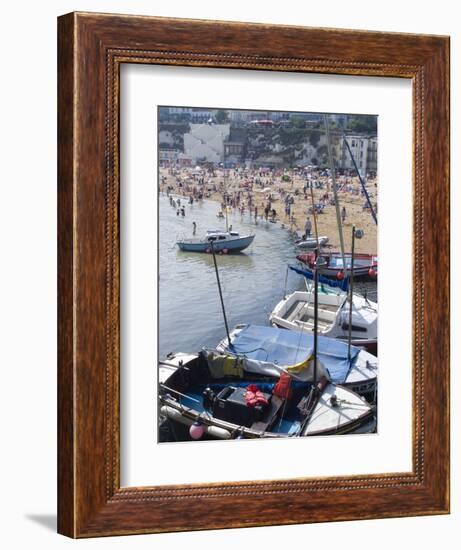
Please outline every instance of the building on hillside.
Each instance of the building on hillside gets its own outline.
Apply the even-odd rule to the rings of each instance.
[[[367,172],[376,174],[378,167],[378,140],[376,136],[370,138],[368,142],[367,157]]]
[[[179,160],[179,156],[182,152],[176,149],[169,149],[163,148],[158,150],[159,160],[160,164],[166,164],[175,163]]]
[[[365,176],[368,170],[367,165],[367,158],[369,138],[362,135],[348,135],[345,136],[358,170],[362,176]],[[354,164],[351,158],[351,156],[345,144],[343,144],[342,151],[340,158],[340,167],[349,170],[354,170]]]
[[[225,165],[239,164],[245,157],[246,152],[247,136],[246,129],[231,127],[230,132],[224,143],[224,161]]]
[[[220,163],[224,161],[224,142],[230,133],[230,124],[211,124],[205,123],[203,124],[191,124],[189,133],[184,134],[184,153],[191,158],[193,162],[204,161],[215,163]]]
[[[207,122],[214,119],[215,110],[194,108],[192,109],[190,119],[192,123],[198,124]]]
[[[189,114],[192,113],[192,108],[186,107],[168,107],[168,113],[171,115],[185,114]]]
[[[159,147],[164,148],[173,148],[175,143],[175,140],[173,135],[171,131],[160,129],[158,136],[158,139]]]
[[[245,123],[252,119],[257,117],[259,113],[256,111],[248,111],[232,110],[228,110],[228,118],[231,122],[240,123]]]
[[[159,158],[158,156],[160,165],[165,166],[171,165],[190,166],[192,165],[192,161],[191,157],[185,154],[181,151],[177,149],[158,149]]]
[[[204,108],[182,107],[169,107],[161,109],[165,109],[169,117],[175,118],[179,115],[184,118],[194,123],[201,123],[207,121],[214,116],[215,110],[208,109]]]

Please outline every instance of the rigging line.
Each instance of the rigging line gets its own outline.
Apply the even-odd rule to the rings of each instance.
[[[298,343],[296,351],[295,360],[295,364],[297,364],[298,360],[298,355],[300,347],[301,339],[304,335],[304,333],[305,327],[303,326],[300,327]],[[309,357],[307,357],[306,359],[307,363],[309,361]],[[303,323],[303,325],[306,324],[307,326],[307,323]],[[310,299],[310,296],[309,295],[308,300]],[[307,306],[309,303],[308,301]],[[301,310],[303,309],[302,307]]]
[[[349,299],[350,303],[349,316],[348,344],[348,360],[350,363],[351,357],[351,352],[352,330],[353,303],[353,294],[354,272],[354,263],[355,241],[355,225],[353,225],[352,232],[352,238],[351,259],[350,282],[349,280],[350,288],[350,295]]]
[[[287,285],[288,275],[289,269],[287,265],[285,277],[284,290],[283,298],[286,299],[287,291]]]
[[[237,357],[242,357],[242,356],[248,359],[247,354],[253,353],[260,350],[266,353],[266,360],[269,356],[269,352],[266,348],[260,347],[255,348],[250,350],[246,350],[238,352],[233,352],[229,347],[228,350],[230,355]]]
[[[176,390],[166,385],[162,383],[161,382],[160,387],[165,389],[169,391],[179,395],[180,396],[188,399],[195,402],[200,403],[200,401],[187,395]]]
[[[229,330],[226,313],[224,303],[218,270],[215,253],[214,244],[212,240],[210,242],[211,251],[212,253],[214,266],[217,282],[219,294],[222,310],[224,321],[227,337],[229,347],[231,346],[231,342],[230,337]]]
[[[363,179],[359,171],[354,157],[351,150],[348,142],[345,135],[344,127],[342,128],[343,134],[343,142],[346,146],[350,155],[353,164],[360,182],[365,196],[369,206],[374,221],[377,226],[377,217],[367,190]]]
[[[310,181],[310,188],[312,205],[314,220],[315,232],[317,245],[317,249],[320,253],[320,246],[318,233],[317,218],[315,205],[314,198],[313,187],[313,183],[314,182]]]
[[[328,114],[323,114],[326,133],[328,151],[328,155],[331,175],[332,180],[333,192],[335,200],[335,205],[337,222],[339,234],[341,252],[343,263],[344,274],[347,275],[347,267],[345,259],[345,253],[344,240],[342,230],[342,226],[339,203],[336,186],[336,182],[335,171],[331,148],[330,135],[329,129]]]

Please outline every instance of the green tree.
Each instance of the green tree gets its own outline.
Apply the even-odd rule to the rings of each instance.
[[[290,118],[290,125],[298,129],[305,128],[305,122],[304,118],[298,115],[291,115]]]
[[[361,133],[376,134],[377,132],[377,117],[373,115],[361,115],[349,119],[347,129],[353,132]]]
[[[220,109],[216,111],[215,119],[218,124],[222,124],[227,122],[228,120],[228,112],[224,110]]]

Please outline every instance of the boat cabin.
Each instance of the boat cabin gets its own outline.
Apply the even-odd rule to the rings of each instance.
[[[210,242],[223,241],[228,240],[233,237],[239,237],[239,233],[235,231],[231,231],[227,232],[214,230],[208,230],[207,233],[206,237],[206,241]]]

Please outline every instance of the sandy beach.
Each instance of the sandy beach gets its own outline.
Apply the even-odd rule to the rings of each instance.
[[[254,218],[256,208],[258,221],[265,219],[265,209],[270,205],[269,220],[274,209],[276,224],[282,224],[289,231],[297,231],[299,235],[303,234],[308,216],[312,225],[311,236],[315,236],[315,221],[312,212],[312,196],[308,181],[312,182],[314,203],[320,206],[321,213],[316,216],[319,236],[328,236],[331,250],[340,250],[340,243],[335,205],[331,203],[334,197],[330,177],[316,170],[267,171],[242,169],[236,170],[199,170],[189,167],[161,167],[159,176],[160,192],[168,193],[189,199],[191,195],[196,200],[201,197],[216,201],[216,213],[220,211],[225,201],[231,208],[240,210],[246,216],[250,214]],[[345,207],[345,219],[342,223],[345,248],[346,252],[351,250],[352,225],[363,231],[363,238],[355,240],[355,252],[370,253],[377,253],[377,227],[369,210],[362,208],[366,201],[358,177],[343,176],[336,177],[338,199],[341,213]],[[377,201],[377,180],[367,179],[367,190],[375,207]],[[290,215],[286,210],[286,202],[290,202]]]

